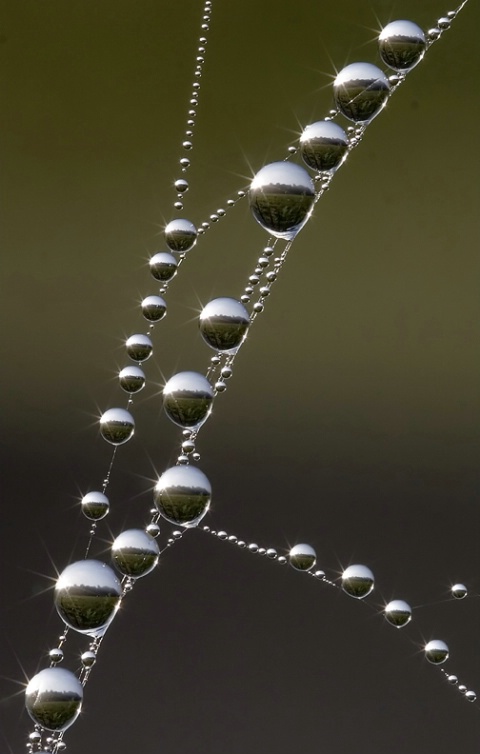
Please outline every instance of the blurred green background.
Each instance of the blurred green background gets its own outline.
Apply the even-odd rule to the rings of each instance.
[[[366,562],[378,577],[375,605],[400,597],[419,607],[408,639],[349,598],[194,531],[162,560],[158,574],[140,583],[111,628],[86,693],[85,713],[67,736],[68,752],[114,752],[259,751],[267,746],[283,754],[301,746],[342,754],[353,747],[361,754],[388,748],[392,754],[460,751],[473,754],[478,744],[478,715],[421,656],[422,641],[442,637],[452,646],[451,671],[480,693],[478,573],[479,323],[478,284],[478,4],[471,2],[370,127],[295,242],[286,266],[237,360],[234,375],[199,438],[200,463],[215,491],[208,524],[282,552],[302,540],[317,548],[319,566],[335,577],[350,562]],[[150,255],[164,249],[162,228],[176,214],[172,208],[200,23],[201,2],[7,1],[0,13],[2,116],[2,276],[3,365],[2,690],[3,749],[17,752],[30,728],[13,680],[32,675],[61,630],[46,580],[84,552],[87,528],[77,505],[82,494],[101,485],[111,452],[98,435],[97,417],[108,407],[125,404],[115,374],[125,364],[124,337],[145,328],[137,303],[157,289],[146,264]],[[324,117],[332,104],[331,85],[336,70],[359,59],[379,64],[375,38],[387,21],[407,17],[426,29],[449,9],[436,0],[340,0],[336,3],[214,0],[186,201],[186,216],[198,225],[248,183],[263,164],[283,157],[307,124]],[[107,558],[112,535],[147,522],[154,479],[175,460],[179,434],[163,415],[160,392],[165,380],[180,369],[204,370],[211,354],[198,335],[196,318],[202,306],[215,296],[239,296],[268,237],[251,217],[244,200],[200,240],[170,288],[167,319],[156,327],[154,357],[144,365],[149,385],[135,400],[136,439],[119,451],[110,493],[112,508],[96,556]],[[449,584],[459,580],[468,584],[471,597],[460,604],[447,599]],[[75,650],[64,665],[76,669]]]

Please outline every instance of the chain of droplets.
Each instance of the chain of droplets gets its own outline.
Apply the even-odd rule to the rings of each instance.
[[[209,31],[213,4],[211,0],[205,0],[201,22],[202,36],[199,37],[192,89],[190,96],[185,135],[182,147],[185,151],[193,148],[193,128],[195,124],[196,112],[199,102],[200,79],[202,74],[206,55],[207,35]],[[151,355],[152,349],[149,340],[156,323],[166,315],[166,302],[158,296],[148,296],[142,302],[141,307],[144,318],[149,322],[148,331],[145,335],[134,335],[126,341],[127,353],[139,364]],[[27,750],[31,752],[45,750],[55,754],[65,751],[66,745],[63,739],[64,731],[44,737],[46,731],[37,723],[28,737]],[[144,387],[145,376],[139,366],[123,368],[119,374],[120,384],[128,394],[126,410],[131,409],[133,402],[133,395]],[[81,656],[81,668],[78,674],[79,682],[84,688],[97,660],[98,654],[104,635],[93,638]],[[65,624],[64,629],[59,637],[55,647],[48,652],[51,667],[55,667],[64,660],[64,648],[67,642],[69,627]],[[114,445],[108,468],[101,485],[101,497],[105,497],[103,513],[108,513],[108,501],[106,494],[111,478],[119,445]],[[89,537],[84,555],[87,560],[97,529],[97,521],[104,517],[96,512],[91,518],[88,514],[89,504],[87,500],[84,510],[90,520]],[[177,179],[174,184],[178,200],[173,204],[176,210],[183,209],[183,197],[189,186],[185,179]],[[122,600],[133,587],[134,579],[124,576],[121,581],[122,591]],[[190,159],[180,158],[179,163],[183,174],[190,165]],[[185,259],[185,254],[180,254],[175,267],[175,274]],[[158,524],[149,527],[152,537],[159,533]],[[160,293],[165,294],[168,288],[168,281],[164,281]],[[169,537],[165,549],[173,544],[175,539]],[[98,503],[98,499],[89,507],[92,512]],[[140,356],[144,358],[134,358]]]
[[[259,287],[260,299],[253,304],[250,319],[250,325],[264,309],[264,303],[283,265],[293,240],[286,244],[281,254],[274,258],[273,269],[268,270],[276,242],[265,247],[241,297],[242,303],[249,303],[255,286],[259,284],[263,275],[265,284]],[[206,376],[214,381],[215,395],[226,390],[226,381],[232,374],[232,367],[237,351],[233,354],[212,357]],[[166,312],[166,307],[160,298],[151,296],[142,302],[142,311],[149,323],[149,334]],[[82,668],[78,677],[83,687],[86,683],[96,659],[103,636],[99,636],[91,642],[87,651],[82,654]],[[437,25],[428,31],[428,47],[440,38],[441,34],[450,27],[451,21],[466,4],[465,0],[460,6],[437,21]],[[195,460],[199,460],[199,454],[195,452],[195,440],[199,429],[193,431],[185,430],[182,451],[177,460],[177,464],[189,464],[189,453]],[[190,104],[197,108],[200,85],[198,80],[201,76],[207,39],[200,36],[194,84]],[[145,359],[145,346],[150,356],[151,348],[147,334],[140,342],[127,343],[127,349],[132,358],[140,363]],[[360,143],[368,123],[347,128],[348,138],[347,156]],[[315,193],[315,204],[330,186],[333,173],[317,173],[314,180],[319,186]],[[193,128],[195,124],[196,109],[189,109],[183,149],[192,149]],[[178,199],[174,204],[175,210],[183,210],[185,194],[189,187],[187,180],[177,179],[174,184]],[[52,667],[63,660],[63,645],[66,641],[68,630],[66,626],[56,648],[49,652]],[[51,752],[64,751],[63,731],[55,736],[47,736],[45,743]],[[36,725],[27,745],[31,751],[42,746],[42,727]],[[250,544],[249,551],[264,554],[280,563],[287,563],[287,558],[278,557],[273,547],[266,550]],[[390,88],[388,99],[405,79],[408,71],[389,76]],[[103,481],[102,492],[104,496],[109,484],[118,446],[115,444],[107,473]],[[208,32],[212,3],[208,0],[204,7],[202,30]],[[147,530],[152,536],[158,533],[159,511],[155,510]],[[122,598],[134,587],[135,579],[126,576],[122,580]],[[323,571],[307,572],[338,589],[337,584],[327,579]],[[461,683],[458,687],[469,701],[475,701],[476,695]],[[91,524],[90,537],[85,554],[87,558],[96,529],[96,520]],[[223,208],[209,216],[212,223],[227,215]],[[226,533],[220,531],[219,538],[237,542],[238,546],[247,546],[233,536],[227,537]],[[235,200],[227,200],[227,207],[231,207],[247,193],[240,189]],[[191,162],[183,157],[180,161],[182,172],[186,172]],[[167,544],[168,548],[183,535],[177,531]],[[441,669],[451,683],[458,684],[458,678]],[[201,236],[211,225],[205,221],[198,230]],[[287,159],[297,152],[297,147],[289,146]],[[339,112],[333,109],[325,120],[333,120]],[[132,379],[132,370],[126,375],[127,367],[124,372],[124,383]],[[127,408],[133,404],[132,391],[128,390],[129,394]],[[164,282],[160,292],[166,293],[169,282]],[[139,345],[144,358],[135,359],[135,350],[139,356]],[[177,268],[185,258],[185,254],[180,254]],[[138,366],[135,378],[140,377]],[[122,372],[120,379],[122,385]]]
[[[233,534],[229,534],[223,529],[215,530],[208,526],[203,526],[198,529],[209,534],[219,540],[236,546],[241,549],[254,555],[263,557],[282,566],[290,564],[295,572],[306,575],[340,592],[346,593],[369,608],[377,615],[383,615],[389,624],[399,629],[411,624],[412,612],[407,611],[408,603],[401,601],[402,605],[398,606],[399,601],[393,601],[386,605],[373,604],[366,599],[373,593],[373,574],[371,584],[369,574],[365,587],[364,594],[360,593],[357,582],[353,589],[346,571],[344,571],[340,585],[326,574],[324,570],[316,569],[316,554],[314,548],[309,545],[297,545],[284,555],[279,555],[276,547],[263,547],[254,542],[249,543]],[[458,676],[443,667],[443,663],[448,659],[448,655],[439,662],[433,662],[448,682],[468,701],[472,703],[476,702],[477,696],[476,692],[460,682]],[[452,585],[451,594],[453,601],[464,599],[467,595],[466,587],[462,584]],[[412,636],[407,636],[410,642],[416,649],[423,644],[421,635],[416,641]],[[180,538],[183,534],[176,531],[176,537]]]

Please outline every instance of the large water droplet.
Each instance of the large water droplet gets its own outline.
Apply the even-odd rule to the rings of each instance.
[[[154,278],[162,282],[166,282],[170,280],[175,276],[178,264],[174,256],[168,252],[158,252],[150,258],[149,263],[151,273]]]
[[[426,49],[426,38],[422,29],[413,22],[405,20],[398,20],[390,23],[384,27],[379,37],[379,49],[381,57],[385,64],[394,70],[399,71],[406,71],[411,69],[421,61]]]
[[[430,663],[438,665],[444,663],[448,659],[449,655],[449,650],[447,645],[444,641],[440,640],[433,640],[428,642],[424,649],[426,658]]]
[[[385,104],[390,90],[390,85],[386,76],[380,69],[370,63],[354,63],[345,67],[337,76],[334,82],[334,96],[337,107],[346,118],[354,122],[367,123],[376,116]]]
[[[128,441],[133,436],[135,424],[132,415],[124,409],[120,408],[113,408],[106,411],[102,416],[100,420],[100,430],[103,437],[106,441],[113,445],[120,445]]]
[[[289,564],[295,569],[303,571],[308,571],[316,564],[316,553],[314,548],[307,544],[298,544],[291,548],[288,556]]]
[[[29,681],[25,694],[25,702],[27,711],[34,722],[49,731],[64,731],[74,723],[80,712],[83,698],[83,688],[77,677],[71,672],[65,669],[57,668],[48,668],[39,672]]]
[[[223,297],[212,300],[205,306],[200,315],[199,324],[201,334],[209,346],[216,350],[228,353],[235,353],[245,339],[250,322],[248,313],[242,303],[232,298]]]
[[[185,219],[174,219],[165,227],[165,237],[167,245],[171,251],[183,253],[187,252],[195,245],[197,238],[197,230],[193,223]]]
[[[91,491],[82,498],[81,504],[83,513],[89,520],[96,521],[103,519],[109,513],[109,500],[102,492],[96,491]]]
[[[249,194],[250,208],[257,222],[268,232],[276,237],[288,240],[292,240],[309,219],[313,207],[315,194],[313,182],[306,170],[296,164],[282,161],[268,164],[258,172],[250,185]]]
[[[208,510],[211,498],[211,485],[204,473],[194,466],[174,466],[164,472],[157,483],[154,493],[155,504],[163,517],[172,524],[187,527],[194,527],[200,522]]]
[[[210,413],[214,395],[212,387],[206,377],[196,372],[187,371],[178,373],[167,382],[163,390],[164,408],[167,415],[176,425],[186,428],[197,428],[207,419]]]
[[[384,610],[385,617],[390,624],[398,628],[404,627],[406,625],[411,621],[412,615],[412,610],[409,604],[402,600],[393,600],[387,604]]]
[[[302,158],[307,165],[314,170],[321,171],[332,171],[337,169],[341,165],[348,150],[348,139],[344,130],[338,125],[330,121],[319,121],[307,126],[304,130],[300,138],[300,147]]]
[[[112,569],[104,563],[96,560],[82,560],[67,566],[57,579],[55,590],[55,606],[60,616],[66,625],[79,632],[94,636],[101,636],[112,620],[119,605],[122,591],[120,583]]]
[[[147,533],[143,530],[137,529],[131,529],[123,532],[116,538],[112,546],[112,558],[114,565],[122,575],[132,578],[139,578],[151,572],[157,564],[159,556],[159,547],[155,540]]]
[[[369,568],[363,565],[355,564],[345,569],[342,575],[342,588],[344,592],[353,597],[358,599],[362,599],[369,595],[374,590],[374,578],[373,574]]]

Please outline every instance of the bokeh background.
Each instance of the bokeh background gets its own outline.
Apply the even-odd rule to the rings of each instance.
[[[285,268],[237,360],[234,375],[199,438],[200,466],[214,486],[213,507],[205,523],[283,553],[302,540],[316,547],[319,566],[335,579],[350,562],[369,564],[378,579],[371,610],[337,591],[195,530],[163,556],[157,572],[139,583],[109,630],[86,692],[83,715],[66,736],[69,754],[224,752],[306,749],[417,754],[478,751],[480,706],[468,704],[422,656],[422,642],[441,637],[451,646],[450,671],[480,693],[478,638],[480,615],[478,472],[479,426],[478,98],[476,81],[480,7],[472,1],[372,125],[295,242]],[[70,562],[83,556],[88,526],[79,509],[81,495],[100,486],[112,451],[97,433],[100,412],[126,401],[115,376],[125,363],[124,338],[144,327],[137,303],[157,288],[148,271],[148,256],[164,247],[161,228],[170,221],[202,8],[198,2],[7,0],[1,12],[2,142],[2,338],[1,717],[2,751],[19,753],[32,726],[23,710],[22,683],[43,666],[62,626],[52,607],[52,578]],[[437,0],[339,0],[335,3],[216,0],[214,5],[185,212],[197,225],[235,194],[265,162],[282,159],[305,125],[327,115],[335,70],[358,60],[378,63],[375,36],[388,21],[407,17],[427,29],[450,8]],[[146,524],[156,477],[175,460],[180,436],[162,413],[160,390],[166,379],[180,369],[204,370],[211,354],[198,335],[195,318],[204,303],[218,295],[238,296],[267,238],[242,202],[200,241],[170,288],[168,317],[155,328],[155,355],[145,365],[149,384],[135,402],[136,438],[119,451],[110,489],[112,508],[94,554],[108,560],[108,545],[122,529]],[[379,611],[392,598],[407,599],[415,608],[415,622],[401,633],[386,624]],[[460,603],[448,597],[454,581],[466,582],[470,596]],[[73,641],[64,666],[76,669],[82,641]]]

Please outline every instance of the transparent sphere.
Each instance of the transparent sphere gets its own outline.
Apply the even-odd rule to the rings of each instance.
[[[131,529],[123,532],[116,538],[112,546],[112,557],[113,563],[117,570],[123,575],[136,579],[148,574],[156,567],[159,557],[159,548],[156,540],[143,530],[137,529]]]
[[[288,556],[289,564],[295,569],[303,571],[308,571],[316,564],[316,553],[314,548],[307,544],[298,544],[291,548]]]
[[[158,252],[150,258],[149,262],[150,272],[155,279],[162,282],[167,282],[175,276],[178,264],[174,256],[168,252]]]
[[[147,335],[141,334],[134,334],[127,339],[126,344],[126,349],[128,354],[132,360],[139,362],[145,361],[151,356],[153,349],[153,345],[151,340]]]
[[[338,125],[331,121],[319,121],[305,127],[300,139],[300,149],[303,160],[312,170],[323,171],[334,171],[341,165],[348,151],[348,140],[345,131]]]
[[[204,473],[193,465],[171,467],[162,474],[154,490],[154,501],[161,515],[172,524],[187,527],[197,526],[209,509],[211,497],[211,485]]]
[[[189,186],[188,182],[184,179],[179,179],[175,181],[174,186],[176,191],[180,193],[184,193],[188,190]]]
[[[467,587],[461,583],[457,583],[452,586],[451,590],[452,596],[456,599],[463,599],[467,596],[468,592]]]
[[[120,385],[124,391],[130,394],[136,393],[143,389],[146,380],[144,372],[137,366],[131,365],[122,369],[119,374],[119,381]]]
[[[83,513],[89,520],[96,521],[103,519],[109,513],[109,499],[101,492],[97,491],[93,491],[86,494],[82,499],[81,504]]]
[[[25,694],[25,702],[27,711],[34,722],[49,731],[64,731],[74,723],[80,712],[83,698],[83,688],[77,677],[71,672],[65,669],[57,668],[49,668],[41,671],[32,678],[28,683]]]
[[[444,663],[448,659],[449,655],[449,650],[447,645],[444,641],[440,640],[433,640],[428,642],[424,649],[426,658],[430,663],[437,665]]]
[[[171,251],[182,253],[188,252],[195,245],[197,238],[197,229],[193,223],[185,219],[174,219],[165,227],[165,237],[167,245]]]
[[[49,652],[49,659],[54,663],[59,663],[63,661],[64,657],[64,653],[62,649],[57,647],[52,649]]]
[[[404,627],[406,625],[411,621],[412,615],[412,610],[409,604],[402,600],[393,600],[387,604],[384,610],[386,620],[392,625],[398,628]]]
[[[152,537],[158,537],[160,533],[160,528],[158,524],[159,523],[153,522],[146,526],[146,532]]]
[[[156,322],[160,320],[165,316],[167,308],[166,302],[161,296],[151,295],[142,300],[141,307],[143,316],[150,322]]]
[[[386,103],[390,89],[390,85],[386,76],[380,69],[370,63],[354,63],[345,67],[337,76],[334,82],[334,96],[337,107],[346,118],[354,122],[367,123],[376,116]]]
[[[450,675],[448,675],[447,679],[450,684],[455,685],[458,683],[458,678],[456,675],[452,674]]]
[[[465,698],[470,702],[475,702],[476,700],[476,695],[475,691],[471,690],[467,690],[465,694]]]
[[[342,575],[342,589],[348,595],[358,599],[362,599],[369,595],[374,590],[374,577],[370,569],[363,565],[356,564],[350,566],[345,569]]]
[[[250,186],[249,193],[250,208],[256,221],[269,233],[278,238],[292,240],[308,220],[313,209],[315,193],[313,181],[305,169],[293,163],[281,161],[269,164],[262,168],[255,176]]]
[[[164,410],[171,421],[181,427],[195,429],[204,423],[210,414],[214,395],[212,387],[205,376],[196,372],[186,371],[175,374],[166,384],[163,390]]]
[[[97,657],[95,652],[90,650],[86,650],[88,651],[83,652],[81,656],[81,661],[83,666],[87,668],[93,667],[96,662]]]
[[[65,624],[76,631],[93,636],[101,636],[112,620],[119,605],[122,592],[121,585],[113,570],[107,565],[99,561],[86,559],[67,566],[57,579],[55,590],[55,605],[58,612]]]
[[[404,20],[398,20],[390,23],[385,26],[380,34],[378,42],[380,55],[383,61],[387,66],[396,71],[408,71],[418,64],[422,59],[426,49],[426,38],[422,29],[416,24],[410,21]]]
[[[249,314],[241,302],[231,298],[221,297],[210,301],[201,312],[199,319],[200,332],[208,345],[215,350],[227,353],[234,354],[245,339],[250,322]]]
[[[120,445],[130,440],[134,433],[134,420],[131,414],[123,408],[113,408],[106,411],[100,419],[100,431],[104,439],[112,445]]]

